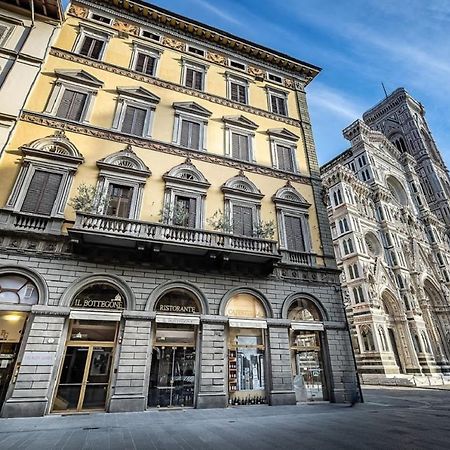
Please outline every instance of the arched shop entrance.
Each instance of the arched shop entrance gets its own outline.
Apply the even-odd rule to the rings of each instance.
[[[198,346],[198,326],[200,322],[201,304],[194,294],[187,289],[177,288],[170,291],[161,296],[155,305],[156,317],[156,327],[153,344],[148,401],[149,407],[195,407],[196,392],[197,388],[196,375],[198,371],[196,353]]]
[[[329,393],[327,388],[324,355],[325,340],[324,333],[323,316],[319,309],[311,300],[304,298],[300,298],[293,301],[289,307],[287,317],[291,320],[290,337],[291,361],[297,402],[324,400],[329,400]]]
[[[58,382],[52,410],[56,412],[74,412],[98,410],[104,410],[108,399],[112,370],[112,363],[116,346],[118,327],[125,304],[124,296],[112,285],[105,283],[95,283],[85,288],[75,295],[71,303],[71,308],[68,335],[65,348],[65,352],[58,378]]]
[[[29,279],[21,274],[9,273],[0,274],[0,409],[5,400],[11,381],[14,381],[14,374],[17,361],[28,316],[28,312],[32,305],[38,304],[39,294],[36,285]]]
[[[249,293],[240,293],[233,296],[225,306],[225,315],[229,317],[228,342],[228,401],[229,405],[256,404],[266,403],[266,334],[267,325],[265,308],[259,299]]]

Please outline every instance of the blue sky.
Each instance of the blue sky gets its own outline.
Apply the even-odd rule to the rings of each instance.
[[[282,0],[152,0],[154,4],[206,23],[322,67],[323,71],[310,85],[307,92],[319,160],[322,164],[349,147],[341,131],[384,97],[381,81],[389,93],[402,85],[425,106],[427,119],[433,135],[446,161],[450,160],[450,0],[444,0]]]
[[[154,4],[200,21],[322,67],[323,71],[308,87],[308,98],[319,160],[321,165],[350,146],[342,136],[342,130],[384,97],[381,81],[389,93],[402,85],[425,106],[428,123],[439,148],[448,164],[450,157],[450,0],[224,0],[152,0]]]

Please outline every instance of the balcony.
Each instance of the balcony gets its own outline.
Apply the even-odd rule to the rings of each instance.
[[[281,263],[286,265],[307,266],[312,266],[315,262],[315,254],[308,253],[289,250],[281,250],[281,257],[282,255]]]
[[[46,216],[30,213],[19,212],[5,209],[0,209],[0,230],[9,231],[15,231],[31,233],[35,232],[58,235],[61,235],[61,229],[64,219],[60,217],[59,218],[55,217]]]
[[[226,233],[187,228],[163,224],[84,213],[77,213],[75,224],[68,232],[73,244],[82,245],[135,249],[142,251],[150,250],[157,254],[162,253],[182,254],[194,256],[209,256],[213,258],[220,256],[225,261],[231,260],[258,263],[274,263],[280,260],[276,241],[243,236],[235,236]]]

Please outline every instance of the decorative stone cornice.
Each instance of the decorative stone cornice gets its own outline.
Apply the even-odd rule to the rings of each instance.
[[[119,132],[83,124],[71,122],[41,113],[37,113],[28,111],[23,111],[21,118],[23,121],[36,124],[55,129],[82,134],[119,143],[128,144],[147,149],[160,152],[211,163],[234,168],[275,178],[310,185],[311,181],[310,177],[281,171],[273,168],[245,162],[238,161],[219,155],[180,147],[173,145],[142,138],[130,136]]]
[[[295,119],[290,118],[279,115],[257,108],[246,105],[212,94],[191,89],[181,85],[167,81],[161,80],[150,76],[108,63],[91,59],[62,49],[53,48],[49,51],[51,55],[66,60],[79,63],[91,67],[124,76],[128,78],[143,82],[177,92],[183,93],[206,100],[210,101],[217,104],[271,119],[275,120],[279,122],[283,122],[296,127],[300,127],[300,121]]]
[[[205,42],[209,42],[213,45],[228,49],[234,53],[243,55],[244,59],[251,58],[266,64],[270,64],[284,71],[289,71],[300,76],[309,82],[320,72],[320,68],[284,54],[245,40],[228,33],[147,3],[137,1],[97,0],[97,2],[82,1],[79,3],[115,10],[119,10],[130,17],[131,21],[142,22],[172,30],[172,32],[184,35],[187,39],[191,38]],[[72,7],[68,13],[86,19],[86,14],[83,7],[76,10]],[[134,34],[133,24],[129,24],[130,30]],[[126,24],[120,18],[122,28]],[[180,42],[183,49],[185,44]],[[170,36],[164,39],[172,39]]]

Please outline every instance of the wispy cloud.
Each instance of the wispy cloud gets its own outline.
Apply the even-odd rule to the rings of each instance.
[[[330,87],[322,83],[315,81],[309,89],[309,93],[308,97],[310,107],[318,109],[325,109],[333,115],[345,120],[352,121],[361,116],[362,113],[365,109],[361,102],[338,90]]]
[[[236,25],[243,25],[241,21],[240,21],[235,17],[227,13],[222,9],[218,8],[214,6],[210,3],[204,0],[193,0],[194,2],[198,4],[202,7],[211,12],[220,18],[230,23],[232,23]]]

